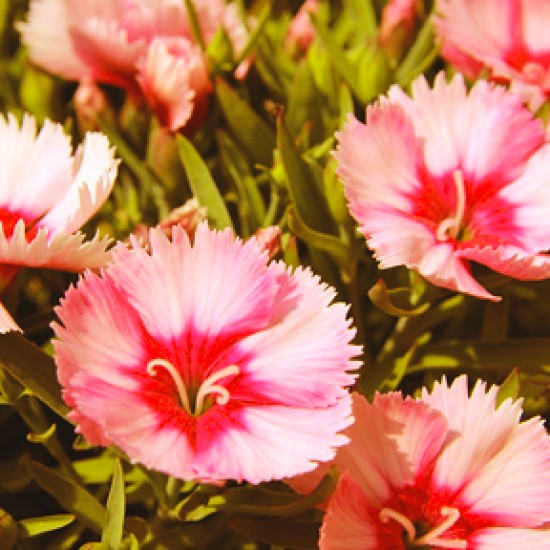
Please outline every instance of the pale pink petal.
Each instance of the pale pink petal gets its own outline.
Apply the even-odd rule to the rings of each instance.
[[[492,247],[465,247],[457,252],[457,256],[483,264],[498,272],[509,276],[519,280],[540,280],[550,278],[550,255],[544,254],[527,254],[521,250],[511,246],[500,246],[496,248]]]
[[[346,428],[353,420],[351,413],[351,400],[348,395],[340,400],[335,406],[318,409],[271,405],[248,406],[226,413],[216,411],[215,415],[206,414],[198,420],[202,433],[210,436],[197,440],[197,453],[195,468],[197,475],[202,478],[247,480],[253,483],[286,477],[295,473],[303,473],[314,469],[319,461],[328,461],[334,457],[336,449],[348,442],[347,437],[338,433]]]
[[[315,36],[315,29],[311,21],[310,14],[314,14],[318,11],[319,5],[319,0],[306,0],[302,5],[292,20],[287,31],[285,42],[288,48],[293,45],[297,45],[302,51],[306,51],[313,40]]]
[[[472,547],[476,550],[516,550],[520,549],[537,550],[548,550],[550,547],[550,530],[521,529],[501,527],[492,527],[477,531],[471,538]]]
[[[88,268],[94,269],[106,265],[110,259],[111,255],[107,248],[112,241],[107,237],[100,238],[98,232],[91,241],[86,241],[85,235],[79,232],[72,234],[60,233],[52,235],[45,229],[40,229],[30,241],[26,235],[24,221],[20,220],[16,225],[12,236],[6,237],[3,229],[0,225],[0,263],[38,268],[39,267],[78,272]]]
[[[20,128],[14,116],[9,114],[7,120],[0,116],[0,161],[3,172],[3,182],[0,188],[0,207],[25,215],[27,221],[32,222],[63,198],[72,183],[72,164],[70,140],[64,133],[61,125],[46,120],[37,137],[35,118],[25,114]]]
[[[22,22],[17,27],[21,34],[21,41],[28,47],[31,60],[47,71],[70,80],[77,80],[92,75],[89,67],[83,63],[75,51],[69,31],[70,17],[66,2],[62,0],[32,0],[30,4],[26,22]]]
[[[112,189],[117,173],[119,161],[114,159],[114,149],[110,147],[108,140],[102,133],[87,133],[84,140],[75,153],[72,184],[66,190],[64,197],[48,212],[40,222],[41,226],[49,228],[52,232],[63,231],[69,233],[77,230],[92,217],[106,200]]]
[[[483,65],[484,61],[494,58],[498,59],[502,53],[513,46],[513,38],[512,28],[518,24],[517,18],[518,14],[513,7],[514,2],[498,0],[437,0],[437,15],[434,19],[437,34],[442,43],[441,54],[460,70],[470,77],[475,77]]]
[[[544,130],[540,122],[532,117],[531,113],[522,107],[520,98],[500,87],[494,86],[481,80],[476,83],[468,95],[462,76],[458,74],[448,84],[442,72],[435,79],[433,90],[422,76],[412,83],[412,100],[394,85],[388,95],[391,101],[400,105],[406,112],[414,126],[416,138],[425,140],[424,152],[426,164],[432,174],[442,175],[460,167],[468,177],[475,176],[474,182],[491,175],[503,186],[521,174],[525,163],[531,154],[544,143]]]
[[[400,539],[390,531],[386,532],[382,531],[378,516],[379,510],[373,507],[371,503],[363,493],[360,487],[349,474],[344,474],[339,483],[337,488],[330,501],[323,523],[320,534],[319,546],[320,550],[386,550],[402,548]]]
[[[448,436],[447,423],[442,415],[423,404],[410,399],[404,400],[400,394],[377,395],[372,405],[361,395],[353,393],[353,413],[356,421],[345,433],[351,440],[350,444],[339,451],[335,463],[339,471],[348,471],[359,485],[372,506],[379,507],[392,495],[394,488],[398,488],[414,482],[416,478],[432,466]]]
[[[421,400],[443,413],[448,420],[450,429],[460,434],[442,453],[434,471],[434,480],[437,486],[456,492],[460,500],[473,513],[497,516],[499,524],[534,527],[550,520],[550,443],[541,423],[535,419],[518,424],[521,413],[521,402],[508,399],[496,409],[496,401],[499,387],[493,386],[487,392],[484,384],[478,381],[469,398],[466,376],[461,376],[448,388],[445,379],[441,384],[437,382],[431,395],[424,389]]]
[[[240,364],[247,377],[247,387],[253,386],[257,391],[274,402],[300,407],[308,405],[318,407],[332,405],[348,393],[342,388],[352,384],[356,376],[346,371],[358,368],[358,363],[349,359],[349,351],[360,354],[360,347],[349,345],[356,331],[345,320],[348,309],[344,304],[331,304],[335,297],[334,291],[321,284],[319,279],[308,270],[298,268],[292,274],[282,263],[269,265],[269,272],[275,276],[280,289],[274,299],[271,326],[246,338],[237,345],[234,352],[228,359]],[[240,395],[237,387],[235,395]]]
[[[23,332],[22,330],[9,313],[5,308],[3,304],[0,302],[0,334],[5,333],[10,331],[14,331]]]
[[[163,124],[173,131],[185,126],[191,117],[198,102],[203,102],[212,90],[204,57],[200,49],[183,37],[173,38],[162,37],[154,39],[149,46],[146,54],[137,61],[138,73],[137,80],[146,99]]]
[[[230,230],[218,233],[209,231],[206,224],[201,224],[197,230],[193,249],[184,231],[177,226],[173,231],[173,241],[178,245],[173,247],[160,229],[151,230],[151,256],[142,250],[137,243],[129,251],[123,244],[116,247],[116,262],[108,271],[118,285],[124,288],[129,300],[144,320],[151,334],[169,340],[180,335],[190,325],[200,333],[214,336],[230,325],[235,333],[246,334],[266,327],[270,319],[272,303],[277,291],[275,274],[266,270],[267,257],[257,252],[257,245],[254,240],[243,244],[235,240]]]

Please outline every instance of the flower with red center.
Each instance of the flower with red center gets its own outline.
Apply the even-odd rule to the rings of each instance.
[[[404,265],[417,271],[434,284],[483,298],[497,300],[471,276],[470,261],[477,262],[503,274],[521,280],[537,280],[550,277],[550,256],[542,253],[550,248],[550,149],[542,123],[527,110],[516,95],[484,81],[478,81],[468,95],[461,75],[456,75],[449,84],[441,73],[431,90],[423,76],[412,83],[412,99],[395,85],[376,105],[368,107],[366,125],[351,116],[344,130],[338,134],[339,147],[335,154],[351,212],[383,268]]]
[[[77,230],[96,213],[110,193],[117,173],[117,162],[105,136],[89,132],[73,156],[69,137],[65,135],[61,125],[46,121],[37,136],[35,119],[25,114],[20,128],[12,114],[6,119],[0,116],[0,160],[4,175],[0,190],[0,293],[19,268],[24,266],[76,271],[103,266],[110,257],[106,249],[110,240],[96,235],[92,241],[85,242],[85,236]],[[12,320],[4,322],[7,312],[0,313],[0,332],[16,327]]]
[[[359,351],[350,341],[353,335],[345,304],[330,304],[335,294],[307,270],[299,268],[292,273],[281,263],[268,263],[267,253],[252,239],[245,243],[235,239],[231,231],[215,232],[202,223],[196,231],[193,247],[182,227],[174,227],[171,242],[159,227],[150,231],[150,255],[133,238],[133,249],[120,244],[115,248],[113,260],[100,277],[88,272],[68,293],[56,311],[64,326],[54,324],[57,373],[77,428],[92,444],[117,445],[133,460],[181,479],[246,480],[255,483],[312,470],[318,461],[330,460],[347,438],[338,433],[350,424],[351,399],[345,388],[354,381],[352,357]]]
[[[519,92],[525,100],[529,102],[532,109],[537,109],[550,95],[550,36],[547,30],[550,23],[550,4],[545,0],[438,0],[436,6],[435,29],[441,43],[441,55],[467,76],[475,79],[483,70],[489,69],[491,78],[501,82],[511,82],[513,88]]]
[[[389,550],[423,548],[448,548],[478,550],[525,548],[541,550],[549,547],[550,532],[542,527],[550,520],[550,440],[539,417],[519,423],[522,403],[508,399],[497,408],[498,386],[487,390],[479,380],[469,398],[466,376],[461,376],[448,388],[446,381],[436,384],[431,395],[425,389],[420,400],[404,398],[398,393],[377,395],[371,405],[359,394],[354,394],[355,423],[345,433],[352,439],[349,445],[339,450],[335,463],[343,474],[329,504],[321,532],[320,550]]]

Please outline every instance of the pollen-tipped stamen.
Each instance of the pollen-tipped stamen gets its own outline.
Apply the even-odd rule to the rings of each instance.
[[[231,365],[216,372],[206,379],[201,385],[197,394],[195,411],[197,415],[201,413],[204,405],[204,400],[207,395],[212,394],[219,394],[216,398],[216,403],[220,405],[224,405],[228,403],[230,395],[227,389],[222,386],[213,384],[217,381],[228,376],[239,374],[240,368],[236,365]]]
[[[380,520],[384,523],[387,523],[391,520],[393,520],[400,524],[406,531],[409,542],[413,543],[416,537],[416,529],[413,523],[407,517],[402,514],[391,508],[384,508],[380,510],[379,515]]]
[[[184,409],[190,414],[192,414],[190,407],[188,395],[186,387],[179,373],[173,364],[164,359],[158,358],[148,361],[147,368],[147,373],[152,376],[156,376],[158,367],[164,368],[171,376],[175,384],[179,396],[180,402]]]
[[[465,549],[468,545],[467,541],[463,539],[444,539],[438,538],[455,524],[460,517],[460,512],[457,508],[447,507],[442,507],[440,512],[442,516],[447,518],[438,526],[433,529],[428,533],[413,541],[413,546],[426,546],[438,548]]]
[[[159,367],[163,368],[169,373],[175,384],[182,407],[190,414],[197,416],[203,412],[205,398],[210,394],[218,394],[216,398],[216,403],[220,405],[224,405],[228,403],[230,396],[229,392],[224,386],[214,384],[219,380],[229,376],[239,374],[240,368],[236,365],[231,365],[214,373],[205,380],[203,382],[199,388],[196,396],[194,413],[190,406],[187,389],[180,374],[174,365],[165,359],[157,358],[148,362],[147,367],[147,373],[152,376],[156,375]]]
[[[463,175],[460,170],[455,170],[453,173],[453,180],[456,190],[456,208],[453,216],[445,219],[438,225],[436,232],[436,237],[438,241],[447,241],[449,237],[456,238],[460,232],[463,218],[465,213],[466,199],[466,194]]]

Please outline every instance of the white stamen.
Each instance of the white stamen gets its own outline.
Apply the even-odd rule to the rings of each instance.
[[[157,358],[150,361],[147,365],[147,373],[153,376],[157,374],[157,367],[162,367],[170,374],[176,386],[181,404],[189,414],[193,414],[191,412],[187,391],[184,383],[179,373],[172,363],[166,360],[159,358]]]
[[[147,373],[152,376],[156,375],[158,371],[158,366],[164,368],[171,376],[177,389],[181,404],[188,413],[197,416],[203,412],[204,402],[207,395],[212,394],[218,394],[216,398],[216,403],[220,405],[224,405],[228,403],[230,396],[229,391],[224,387],[220,385],[214,385],[217,381],[228,376],[235,375],[240,372],[240,368],[236,365],[230,365],[216,372],[202,382],[197,393],[194,413],[191,409],[187,389],[180,374],[174,365],[165,359],[157,358],[150,361],[147,365]]]
[[[457,196],[457,201],[455,214],[451,217],[447,218],[440,223],[436,231],[436,237],[438,241],[446,241],[449,239],[449,235],[456,238],[460,230],[465,211],[466,201],[466,196],[463,176],[461,170],[455,170],[453,173],[453,181],[455,185]]]
[[[379,513],[380,520],[384,523],[388,523],[392,519],[401,525],[402,525],[406,532],[410,543],[416,539],[416,529],[414,525],[410,520],[410,519],[395,510],[391,508],[382,508]]]
[[[413,546],[430,546],[440,548],[445,548],[466,549],[468,544],[466,540],[462,539],[456,539],[448,540],[439,538],[439,536],[443,534],[455,524],[460,517],[460,512],[458,509],[450,507],[442,507],[440,512],[442,517],[446,517],[445,521],[431,531],[413,542]]]
[[[201,385],[197,394],[195,411],[198,415],[202,410],[205,397],[209,394],[217,393],[216,403],[220,405],[225,405],[229,401],[230,395],[228,391],[224,386],[216,385],[213,383],[225,377],[238,374],[240,372],[240,368],[236,365],[231,365],[216,372],[206,379]]]

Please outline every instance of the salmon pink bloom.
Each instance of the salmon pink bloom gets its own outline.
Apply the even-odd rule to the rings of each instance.
[[[303,52],[307,51],[315,36],[315,29],[311,21],[310,14],[316,14],[319,8],[319,0],[306,0],[302,5],[291,22],[286,37],[286,46],[290,48],[295,45]]]
[[[171,242],[159,227],[150,231],[150,255],[134,239],[132,249],[120,244],[115,248],[113,260],[100,276],[88,273],[70,290],[56,311],[63,325],[54,324],[58,376],[67,404],[74,409],[69,415],[91,444],[117,445],[134,461],[182,479],[243,480],[256,483],[312,470],[318,461],[328,461],[347,439],[339,433],[351,423],[351,399],[345,388],[354,381],[352,357],[359,351],[350,341],[354,335],[344,304],[330,304],[335,294],[308,270],[298,268],[292,273],[281,263],[268,263],[268,256],[253,239],[245,243],[235,239],[231,231],[215,232],[202,223],[196,231],[193,247],[182,227],[174,227]]]
[[[398,393],[377,395],[371,405],[359,394],[354,395],[355,424],[345,432],[352,438],[350,444],[340,450],[336,461],[343,474],[329,504],[321,531],[320,550],[392,550],[417,548],[487,550],[525,548],[540,550],[549,548],[550,532],[542,527],[550,520],[550,440],[539,417],[520,422],[521,402],[508,399],[497,408],[498,387],[494,386],[488,390],[479,380],[469,397],[466,376],[461,376],[449,387],[445,381],[436,384],[431,395],[425,389],[420,400],[404,398]]]
[[[417,271],[434,284],[483,298],[497,300],[471,276],[470,261],[477,262],[503,274],[521,280],[536,280],[550,277],[550,256],[542,252],[550,249],[550,148],[542,123],[523,106],[518,96],[484,81],[477,82],[468,95],[462,77],[457,74],[449,84],[440,73],[432,90],[422,76],[412,83],[412,99],[395,85],[376,105],[368,107],[366,126],[351,116],[344,130],[338,134],[339,148],[335,153],[350,208],[382,268],[404,265]]]
[[[511,82],[514,89],[520,93],[533,109],[537,109],[550,95],[550,37],[547,31],[550,21],[550,4],[545,0],[437,0],[435,28],[442,45],[441,54],[458,69],[471,78],[477,77],[483,69],[489,69],[491,78],[501,82]]]

